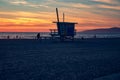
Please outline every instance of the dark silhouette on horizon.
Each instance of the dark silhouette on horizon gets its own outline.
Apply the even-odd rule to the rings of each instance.
[[[89,33],[93,34],[98,33],[120,33],[120,28],[118,27],[114,27],[110,28],[106,28],[98,29],[86,30],[79,33]]]
[[[8,34],[7,39],[10,39],[10,36]]]
[[[37,39],[40,39],[40,33],[37,34]]]

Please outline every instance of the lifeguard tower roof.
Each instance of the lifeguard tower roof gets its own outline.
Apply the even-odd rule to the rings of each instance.
[[[58,23],[63,24],[61,23],[68,24],[79,24],[75,22],[52,22],[54,23]]]

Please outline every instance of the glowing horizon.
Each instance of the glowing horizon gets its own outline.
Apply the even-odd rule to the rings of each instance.
[[[103,28],[107,28],[116,27],[114,26],[120,27],[120,0],[80,0],[81,1],[75,0],[65,0],[67,1],[61,0],[39,0],[41,1],[35,0],[0,0],[0,32],[48,32],[50,28],[51,29],[57,28],[55,27],[57,26],[53,23],[51,22],[56,21],[56,17],[55,8],[57,7],[59,8],[60,20],[61,22],[62,20],[62,14],[64,11],[65,15],[65,21],[68,22],[76,22],[78,23],[76,26],[77,31],[81,31],[93,29]]]

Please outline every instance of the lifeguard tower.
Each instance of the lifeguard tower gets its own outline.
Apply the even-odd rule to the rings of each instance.
[[[50,29],[51,33],[50,34],[52,37],[53,38],[57,36],[57,38],[58,36],[60,40],[63,41],[69,39],[70,40],[74,40],[74,37],[76,33],[75,27],[75,23],[76,24],[78,23],[70,22],[65,22],[64,19],[64,12],[63,15],[63,22],[60,22],[59,19],[59,15],[58,10],[56,7],[57,21],[58,22],[54,22],[52,23],[56,23],[57,27],[57,29]]]

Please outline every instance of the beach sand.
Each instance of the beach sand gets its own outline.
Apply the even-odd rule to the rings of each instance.
[[[100,79],[96,79],[102,77],[116,74],[120,74],[120,38],[113,38],[109,39],[105,38],[107,39],[88,39],[72,41],[68,41],[64,42],[47,40],[42,40],[28,39],[20,40],[18,39],[0,40],[0,80],[92,80],[94,79],[99,80],[103,80],[102,78]],[[117,79],[112,79],[114,80],[118,80],[119,76]]]

